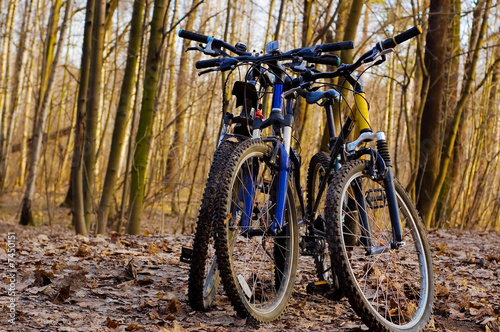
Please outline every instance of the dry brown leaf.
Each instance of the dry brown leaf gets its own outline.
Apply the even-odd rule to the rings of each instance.
[[[233,325],[237,327],[241,327],[245,326],[247,319],[245,318],[243,319],[236,319],[233,324]]]
[[[53,302],[56,303],[62,303],[67,299],[70,297],[70,285],[66,285],[68,286],[63,286],[59,291],[59,292],[56,297],[55,297]]]
[[[91,252],[88,246],[84,244],[81,244],[78,249],[75,255],[75,256],[80,257],[85,257],[89,256]]]
[[[141,327],[134,323],[132,323],[124,329],[127,331],[133,331],[138,330],[144,328],[142,327]]]
[[[167,299],[167,308],[168,312],[173,313],[179,312],[180,308],[179,300],[175,298],[170,298],[172,299]]]
[[[35,280],[33,285],[40,287],[42,286],[46,286],[52,283],[52,281],[54,278],[54,273],[45,271],[38,269],[35,272]]]
[[[153,284],[155,282],[150,278],[145,278],[141,279],[138,279],[137,282],[139,285],[144,286]]]
[[[148,253],[150,254],[154,254],[158,252],[159,251],[157,247],[153,244],[155,243],[151,243],[149,246]]]
[[[438,284],[435,285],[436,296],[441,297],[449,297],[450,293],[449,289],[444,285]]]
[[[119,322],[115,320],[113,320],[108,317],[107,318],[104,323],[106,327],[110,328],[111,329],[115,329],[119,326]]]
[[[125,268],[127,278],[137,280],[137,272],[135,267],[133,263],[133,259],[131,259],[128,263]]]

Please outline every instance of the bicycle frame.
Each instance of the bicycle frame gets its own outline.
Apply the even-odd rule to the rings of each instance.
[[[371,139],[378,134],[371,134],[368,111],[368,105],[362,83],[360,79],[352,75],[347,78],[354,88],[354,92],[355,104],[353,108],[355,118],[354,122],[356,126],[351,126],[353,120],[348,116],[342,128],[339,136],[336,136],[332,106],[332,102],[328,101],[324,104],[327,120],[327,126],[329,130],[330,141],[330,163],[325,173],[330,175],[332,171],[338,169],[337,161],[344,147],[351,132],[354,132],[354,136],[359,140],[361,134],[369,132],[372,136],[368,137]],[[387,191],[387,200],[392,225],[393,239],[389,249],[385,246],[372,249],[370,237],[370,225],[368,220],[365,197],[360,186],[356,186],[352,188],[356,199],[360,207],[358,213],[364,228],[363,232],[366,237],[366,243],[364,243],[368,254],[379,254],[391,249],[397,249],[402,243],[402,235],[397,198],[395,194],[394,179],[390,160],[385,160],[389,157],[384,158],[376,151],[372,149],[368,149],[361,154],[371,154],[374,161],[384,160],[383,164],[374,162],[374,167],[380,168],[378,173],[382,174],[381,178]],[[327,182],[329,177],[327,176],[321,180],[311,213],[307,217],[310,221],[314,220],[322,195],[326,189]],[[378,144],[381,140],[386,148],[385,135],[382,136],[376,136]],[[356,154],[355,158],[360,158],[360,154]],[[363,142],[364,138],[358,142]],[[359,144],[355,144],[353,150],[357,145]]]
[[[272,107],[271,114],[267,120],[263,121],[257,118],[254,121],[254,128],[253,139],[260,138],[260,131],[265,128],[278,122],[283,128],[283,143],[276,139],[267,139],[272,142],[278,158],[278,178],[276,204],[275,203],[273,221],[266,232],[273,235],[277,234],[283,226],[286,204],[286,196],[290,174],[291,162],[297,165],[296,169],[300,170],[300,165],[296,156],[293,150],[290,146],[291,138],[291,125],[293,121],[293,107],[287,106],[285,115],[283,118],[283,100],[282,96],[283,90],[283,83],[275,83],[273,87],[272,96]],[[254,231],[247,229],[251,221],[251,217],[254,203],[253,199],[256,189],[254,185],[257,174],[252,174],[245,170],[244,175],[245,190],[240,189],[238,193],[238,200],[244,202],[244,216],[241,220],[243,229],[253,236],[262,235],[262,231]],[[300,187],[297,187],[300,200],[300,204],[303,211],[305,210]]]
[[[341,156],[351,131],[356,140],[349,144],[354,144],[352,155],[358,158],[365,154],[371,155],[373,162],[387,191],[387,201],[392,224],[393,240],[390,244],[390,249],[386,246],[382,247],[372,248],[370,237],[370,227],[367,214],[365,197],[360,187],[352,188],[354,196],[360,207],[359,217],[363,225],[366,238],[365,246],[368,254],[379,254],[391,249],[397,249],[402,243],[401,226],[399,222],[399,212],[394,185],[394,178],[388,153],[382,157],[375,149],[363,149],[353,152],[357,145],[366,141],[377,139],[377,145],[382,140],[386,147],[385,136],[379,138],[376,134],[372,134],[369,121],[368,105],[361,79],[351,73],[346,79],[354,88],[354,104],[352,108],[354,116],[354,126],[352,126],[353,120],[349,115],[341,129],[340,135],[336,135],[332,105],[332,100],[325,102],[324,106],[326,114],[330,140],[330,164],[326,171],[328,175],[334,170],[338,169],[338,157]],[[274,149],[279,161],[277,168],[279,173],[275,208],[273,208],[273,220],[269,228],[265,230],[249,230],[254,204],[253,198],[256,190],[254,185],[257,174],[244,171],[244,180],[246,191],[238,193],[238,201],[244,201],[244,214],[240,221],[244,231],[248,231],[251,236],[261,235],[265,232],[274,235],[283,227],[291,159],[297,165],[298,175],[300,180],[300,164],[291,147],[291,137],[293,118],[292,97],[287,97],[286,110],[283,106],[283,83],[274,83],[272,93],[272,107],[270,117],[264,121],[258,118],[254,119],[253,139],[260,138],[262,129],[277,123],[282,127],[282,142],[273,138]],[[313,221],[320,202],[320,198],[326,188],[328,176],[321,181],[311,215],[305,216],[306,221]],[[302,210],[305,213],[305,208],[301,189],[299,184],[296,189],[299,197]],[[380,163],[379,159],[385,161]]]

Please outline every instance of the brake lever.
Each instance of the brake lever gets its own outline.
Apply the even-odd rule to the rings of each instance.
[[[304,72],[307,70],[305,61],[301,61],[299,64],[299,62],[295,62],[284,64],[285,67],[287,67],[296,72]]]
[[[382,57],[385,62],[386,55],[391,53],[395,51],[394,50],[393,48],[387,48],[389,49],[385,49],[378,53],[373,57],[373,61],[374,60],[379,57],[382,56]]]
[[[204,52],[205,50],[201,47],[188,47],[185,52],[190,51],[197,51]]]
[[[373,49],[373,54],[369,56],[362,61],[362,63],[368,63],[373,61],[380,57],[383,57],[378,61],[373,65],[378,65],[386,60],[386,55],[393,52],[394,50],[393,48],[383,49],[382,51],[378,51],[378,49],[377,47]]]
[[[217,46],[214,50],[213,45],[214,38],[210,38],[207,44],[203,47],[203,44],[199,44],[199,46],[195,47],[190,47],[186,49],[186,53],[188,51],[196,50],[194,51],[199,51],[207,55],[213,56],[213,57],[222,55],[225,56],[229,56],[219,48]]]
[[[208,73],[215,71],[219,71],[222,69],[218,68],[209,68],[211,69],[207,69],[202,71],[198,73],[198,76],[201,76]]]

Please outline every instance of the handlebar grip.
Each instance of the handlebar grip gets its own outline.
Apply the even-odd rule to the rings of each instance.
[[[208,43],[210,37],[206,36],[193,32],[181,29],[178,34],[180,36],[179,37],[192,40],[203,43]]]
[[[417,36],[422,33],[422,28],[418,25],[413,27],[408,30],[401,33],[391,38],[384,40],[381,44],[382,49],[394,48],[395,47],[399,44],[400,44],[412,38]]]
[[[324,54],[326,55],[317,56],[310,60],[308,58],[308,62],[316,63],[317,64],[321,64],[330,65],[338,67],[340,64],[340,59],[338,56],[331,54]]]
[[[326,44],[318,45],[319,47],[319,51],[324,52],[331,52],[343,50],[347,50],[354,49],[354,45],[353,41],[342,41],[344,42],[339,42]]]
[[[196,62],[195,67],[198,69],[202,69],[207,68],[216,67],[220,65],[222,59],[211,59],[207,60],[201,60]]]

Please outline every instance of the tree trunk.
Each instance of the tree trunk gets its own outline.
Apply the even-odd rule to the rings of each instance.
[[[103,62],[103,55],[106,0],[98,0],[95,2],[94,21],[92,35],[91,70],[88,89],[88,98],[84,140],[84,148],[83,152],[84,164],[84,168],[82,174],[83,178],[84,212],[84,217],[88,230],[93,222],[94,204],[95,165],[96,161],[97,129],[101,97],[101,73]]]
[[[108,215],[115,188],[118,170],[120,163],[125,140],[125,136],[130,115],[131,103],[137,76],[137,65],[139,56],[142,37],[142,27],[144,15],[145,0],[134,0],[133,9],[127,60],[115,122],[110,150],[109,159],[100,203],[98,213],[98,221],[97,234],[105,234]]]
[[[460,34],[461,4],[461,0],[452,0],[452,23],[449,29],[450,42],[447,54],[447,58],[445,73],[445,97],[443,105],[443,111],[447,116],[446,122],[448,123],[453,119],[453,114],[447,111],[455,108],[457,103],[457,98],[460,67],[460,57],[461,49],[460,45],[461,39]],[[436,216],[439,224],[442,225],[452,211],[451,210],[450,197],[458,197],[458,188],[457,184],[461,176],[459,171],[462,169],[463,155],[464,149],[460,148],[462,141],[459,137],[457,141],[456,152],[453,153],[453,160],[451,173],[450,171],[444,184],[442,192],[440,196]],[[478,28],[477,20],[473,20],[476,26],[471,29],[473,31]]]
[[[425,66],[428,72],[423,81],[423,87],[430,82],[429,89],[430,93],[427,96],[423,111],[421,126],[416,130],[420,130],[420,146],[419,169],[417,179],[417,187],[418,199],[417,206],[422,213],[431,198],[439,167],[442,125],[442,106],[443,98],[445,59],[447,46],[448,42],[447,35],[450,23],[450,4],[450,0],[431,0],[428,26],[428,32],[426,37],[425,60]]]
[[[186,138],[186,134],[185,111],[189,104],[187,96],[190,90],[189,81],[187,74],[188,56],[182,56],[180,60],[179,70],[177,75],[176,84],[176,116],[174,137],[168,154],[167,167],[166,192],[169,193],[175,191],[179,178],[181,168],[183,163]],[[188,17],[185,25],[185,29],[190,31],[192,29],[195,17],[193,10]],[[182,55],[191,42],[186,39],[183,42]],[[191,9],[195,6],[198,0],[193,0],[192,2]]]
[[[5,27],[3,39],[2,52],[0,55],[0,87],[4,87],[0,94],[0,159],[3,159],[3,155],[9,153],[6,139],[8,128],[10,128],[9,113],[8,111],[9,107],[9,101],[8,88],[10,77],[10,59],[12,40],[12,34],[14,27],[14,18],[17,5],[17,1],[11,0],[8,5],[7,13],[5,23]],[[3,184],[5,181],[6,174],[2,174],[1,170],[3,167],[0,162],[0,187],[0,193],[3,189]]]
[[[280,32],[283,18],[283,13],[285,5],[287,0],[281,0],[280,2],[280,6],[278,20],[276,24],[276,27],[274,35],[274,40],[279,40],[280,36]],[[268,42],[270,41],[266,41],[266,43]]]
[[[16,111],[18,104],[20,91],[19,90],[22,75],[23,77],[24,69],[23,64],[25,56],[25,46],[28,32],[31,30],[30,21],[33,1],[31,0],[25,4],[23,19],[18,45],[16,57],[14,74],[12,78],[10,105],[8,112],[5,113],[6,125],[5,139],[0,146],[0,193],[4,190],[6,183],[6,179],[8,175],[9,159],[13,135],[17,121],[16,116]]]
[[[131,209],[128,230],[128,234],[139,234],[140,230],[140,220],[143,210],[143,206],[145,183],[145,176],[151,136],[153,117],[154,105],[158,80],[158,66],[161,60],[160,56],[164,30],[164,21],[169,0],[155,0],[153,14],[146,66],[146,72],[144,82],[143,95],[138,129],[135,141],[136,145],[134,156],[134,162],[132,167],[130,197],[129,205]]]
[[[441,191],[448,169],[455,143],[461,117],[467,101],[471,93],[474,75],[487,25],[489,11],[491,0],[486,0],[482,10],[483,14],[481,27],[476,44],[469,45],[473,51],[470,63],[465,74],[464,81],[462,87],[461,96],[454,111],[454,117],[451,123],[450,131],[447,134],[443,146],[443,152],[439,167],[439,171],[436,178],[434,187],[429,192],[429,199],[422,202],[421,207],[421,212],[427,223],[427,228],[433,225],[432,220],[438,197]]]
[[[343,40],[346,41],[351,41],[349,40],[355,41],[357,32],[357,29],[361,15],[363,7],[364,1],[362,0],[353,0],[350,10],[347,22],[344,29],[344,33]],[[342,50],[341,53],[341,58],[343,63],[353,63],[353,50]]]
[[[57,50],[54,56],[53,51],[46,53],[45,60],[52,60],[47,64],[51,69],[47,77],[47,83],[40,85],[40,92],[43,91],[43,95],[39,97],[40,103],[38,106],[38,116],[32,142],[31,153],[31,161],[29,169],[28,180],[25,193],[23,199],[23,204],[21,213],[20,224],[27,225],[33,223],[33,218],[31,206],[34,194],[39,162],[42,148],[42,136],[46,118],[46,111],[52,87],[55,77],[58,62],[64,43],[65,34],[71,11],[72,0],[67,0],[66,5],[65,16],[61,28],[59,39],[57,43]],[[50,49],[51,45],[55,45],[54,41],[57,36],[57,24],[62,0],[56,0],[52,7],[54,11],[49,22],[49,26],[47,40],[47,49]]]
[[[87,94],[89,82],[91,63],[90,59],[92,47],[92,34],[94,23],[94,14],[95,0],[87,0],[84,36],[80,69],[80,75],[78,96],[76,125],[75,132],[74,149],[72,162],[70,190],[71,189],[73,222],[77,234],[87,234],[87,227],[85,223],[84,210],[83,185],[83,154],[85,127],[87,103]]]

